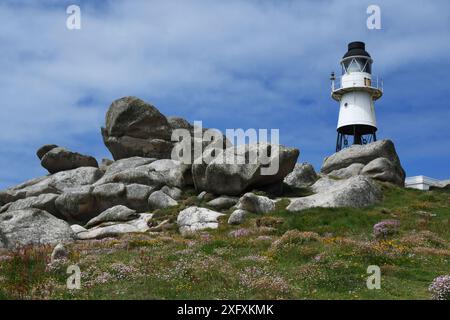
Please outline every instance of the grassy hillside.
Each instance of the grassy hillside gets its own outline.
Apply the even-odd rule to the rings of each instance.
[[[228,226],[225,216],[218,230],[204,232],[185,238],[179,235],[175,225],[162,233],[130,235],[117,239],[105,239],[100,241],[78,242],[67,246],[70,252],[70,261],[48,267],[52,247],[28,248],[12,253],[0,252],[0,298],[75,299],[324,299],[429,299],[428,286],[435,277],[450,273],[450,191],[425,192],[402,189],[385,184],[383,188],[385,200],[379,205],[364,209],[313,209],[293,214],[286,211],[287,200],[279,201],[276,213],[264,215],[251,215],[241,226]],[[372,231],[373,224],[386,219],[398,219],[401,223],[399,233],[382,240],[375,240]],[[76,263],[82,271],[81,290],[66,290],[66,267]],[[174,222],[181,207],[199,203],[192,192],[179,207],[158,211],[155,216],[159,220],[169,218]],[[378,265],[381,269],[381,290],[369,290],[366,286],[368,265]]]

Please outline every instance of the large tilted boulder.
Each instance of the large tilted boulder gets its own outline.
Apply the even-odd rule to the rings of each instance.
[[[300,188],[304,188],[308,187],[314,183],[318,178],[318,177],[312,165],[307,163],[297,163],[294,168],[292,172],[285,177],[284,182],[291,187]]]
[[[326,158],[323,163],[321,170],[322,173],[340,177],[347,177],[351,175],[363,174],[378,180],[393,183],[404,187],[405,173],[401,165],[400,160],[396,152],[393,142],[389,140],[381,140],[364,145],[355,145],[344,149]],[[354,164],[361,164],[365,167],[357,166]],[[349,170],[341,170],[347,168]]]
[[[174,148],[180,141],[178,132],[172,137],[174,130],[181,129],[186,130],[191,142],[186,144],[191,148],[191,161],[188,163],[192,163],[194,155],[194,143],[201,144],[204,149],[212,141],[204,141],[203,136],[199,137],[194,136],[194,132],[196,128],[183,118],[177,117],[166,117],[154,106],[135,97],[124,97],[113,102],[110,107],[106,115],[105,126],[101,130],[104,142],[115,160],[135,157],[135,156],[148,158],[182,160],[180,151]],[[232,144],[222,135],[220,134],[224,146],[229,146]],[[200,127],[196,129],[202,134],[209,129]],[[182,135],[183,139],[186,135]]]
[[[169,159],[171,155],[172,146],[171,137],[172,128],[164,115],[160,113],[158,109],[151,105],[135,97],[124,97],[113,102],[110,107],[107,113],[105,127],[101,129],[104,142],[110,151],[115,160],[137,156],[150,158]]]
[[[187,234],[206,229],[218,229],[218,218],[224,215],[224,214],[205,208],[193,206],[185,209],[180,212],[177,218],[177,223],[179,227],[180,233],[184,235]]]
[[[52,244],[62,243],[72,241],[74,235],[68,223],[55,217],[47,212],[39,209],[28,209],[12,211],[6,213],[0,214],[0,246],[7,248],[14,248],[29,245]]]
[[[74,169],[81,167],[98,167],[97,161],[94,157],[82,154],[68,150],[60,147],[56,147],[52,148],[43,155],[41,159],[41,165],[48,170],[51,174],[63,171]],[[39,152],[43,150],[41,147],[38,151],[38,157],[40,154]]]
[[[293,212],[315,207],[350,207],[359,208],[372,205],[382,200],[382,192],[377,183],[368,177],[359,175],[348,179],[340,180],[327,179],[326,181],[321,181],[321,179],[311,188],[318,193],[305,197],[293,199],[286,209]]]
[[[224,195],[239,195],[252,188],[264,187],[273,184],[282,182],[285,176],[289,174],[293,169],[299,155],[299,150],[294,148],[290,148],[268,144],[253,144],[228,148],[224,150],[217,149],[216,157],[211,161],[208,164],[204,162],[192,165],[192,175],[195,187],[199,191],[206,191],[217,194]],[[267,160],[261,161],[262,158],[255,158],[256,161],[248,161],[252,154],[268,155]],[[211,153],[207,149],[204,154],[204,158]],[[276,170],[272,172],[262,172],[265,170],[270,170],[269,167]]]

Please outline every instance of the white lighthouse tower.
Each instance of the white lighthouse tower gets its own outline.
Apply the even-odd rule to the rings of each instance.
[[[335,84],[336,78],[334,72],[331,74],[332,88],[331,97],[340,103],[340,108],[337,129],[337,135],[336,152],[352,144],[366,144],[376,140],[376,134],[377,128],[374,105],[374,101],[378,100],[383,94],[382,81],[372,79],[371,68],[373,60],[365,49],[365,44],[362,42],[352,42],[348,44],[348,50],[341,61],[342,71],[342,76],[337,84]]]

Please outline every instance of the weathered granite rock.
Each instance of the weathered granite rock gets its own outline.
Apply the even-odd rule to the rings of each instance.
[[[132,161],[126,161],[129,159],[124,159],[117,161],[109,167],[102,178],[95,183],[95,185],[99,185],[111,182],[129,184],[140,184],[154,187],[158,189],[165,185],[175,187],[182,187],[192,184],[191,169],[190,165],[186,165],[177,160],[165,159],[158,160],[134,157]],[[130,166],[124,166],[127,162]]]
[[[170,159],[172,147],[171,136],[172,128],[164,115],[160,113],[158,109],[151,105],[135,97],[124,97],[113,102],[107,112],[105,128],[101,130],[105,145],[108,147],[115,160],[137,156],[162,159]]]
[[[53,148],[44,154],[41,160],[41,165],[48,170],[51,174],[63,171],[75,169],[81,167],[98,167],[97,160],[93,157],[70,151],[64,148],[58,147]]]
[[[73,234],[77,234],[81,232],[87,231],[87,229],[82,226],[81,226],[77,224],[74,224],[70,226],[72,230],[75,233]]]
[[[55,201],[59,194],[42,194],[42,195],[30,197],[18,200],[14,202],[10,203],[6,205],[0,209],[0,213],[3,212],[20,210],[30,208],[35,208],[43,210],[48,212],[57,217],[61,217],[55,205]]]
[[[56,194],[65,192],[78,187],[92,184],[102,177],[103,173],[98,168],[90,167],[83,167],[75,169],[56,173],[51,175],[30,180],[19,185],[0,192],[0,202],[4,203],[4,204],[18,200],[43,194],[51,193]]]
[[[126,202],[126,188],[124,184],[120,183],[105,183],[107,184],[99,185],[95,186],[92,191],[92,195],[95,200],[96,207],[95,211],[98,213],[114,206],[122,204]]]
[[[309,196],[292,200],[290,204],[288,205],[287,210],[292,211],[299,211],[314,207],[354,207],[356,208],[370,206],[382,200],[382,192],[376,183],[370,178],[363,176],[356,176],[351,178],[343,180],[335,180],[333,184],[328,188],[321,188],[319,193]]]
[[[40,161],[44,155],[49,151],[53,149],[58,147],[57,145],[53,144],[46,144],[38,149],[36,153],[36,154]]]
[[[126,186],[126,203],[129,208],[142,212],[148,209],[148,199],[150,195],[156,188],[139,184],[130,184]]]
[[[326,158],[323,163],[321,170],[322,173],[329,174],[333,171],[349,167],[351,165],[357,163],[367,165],[374,160],[379,158],[383,158],[387,160],[380,159],[370,165],[367,170],[362,169],[361,174],[372,176],[373,178],[394,183],[401,186],[404,186],[405,173],[401,165],[400,160],[396,152],[393,142],[389,140],[382,140],[364,145],[355,145],[344,149]]]
[[[216,156],[210,163],[192,164],[192,175],[196,189],[222,195],[239,195],[251,188],[256,188],[272,184],[283,181],[284,177],[291,172],[294,167],[299,154],[298,149],[288,148],[281,146],[266,144],[256,144],[233,147],[222,151],[217,149]],[[265,158],[251,156],[256,154],[263,155],[270,155]],[[207,150],[204,154],[204,158],[212,152]],[[254,161],[247,160],[252,158]]]
[[[228,224],[233,225],[238,225],[242,223],[245,219],[245,217],[248,213],[247,211],[240,209],[236,209],[238,210],[233,211],[228,220]]]
[[[182,188],[189,185],[193,185],[191,170],[191,165],[184,164],[178,160],[166,159],[162,159],[152,162],[149,166],[150,170],[154,170],[160,177],[159,182],[171,187],[175,187]]]
[[[121,223],[112,223],[111,225],[95,227],[86,231],[77,233],[76,238],[80,240],[96,239],[100,239],[110,237],[115,237],[119,236],[123,234],[132,233],[143,233],[149,231],[149,222],[153,216],[152,214],[141,213],[138,218],[127,222]]]
[[[160,191],[156,191],[151,194],[148,200],[148,204],[150,209],[163,209],[168,207],[177,206],[178,202],[172,198],[162,191],[158,190]]]
[[[177,218],[177,222],[181,234],[184,235],[201,230],[208,229],[218,229],[218,218],[224,214],[204,208],[193,206],[185,209],[180,212]]]
[[[62,243],[60,243],[56,245],[52,252],[51,257],[51,264],[53,264],[57,262],[58,261],[62,261],[68,259],[69,255],[69,253]]]
[[[343,179],[349,178],[360,174],[365,165],[360,163],[354,163],[349,166],[341,169],[334,170],[328,174],[331,178],[332,177]]]
[[[0,239],[4,247],[9,248],[14,248],[29,245],[54,244],[68,242],[73,240],[73,233],[68,223],[55,217],[47,212],[36,208],[25,209],[7,212],[0,215]]]
[[[308,187],[314,183],[318,178],[318,177],[312,165],[307,163],[296,163],[293,171],[286,176],[283,182],[292,187],[299,188],[304,188]]]
[[[275,210],[276,206],[275,202],[267,197],[263,196],[259,196],[252,193],[245,193],[239,200],[236,208],[241,209],[251,212],[256,213],[268,213]]]
[[[115,162],[114,161],[106,158],[103,158],[101,161],[100,165],[99,163],[99,168],[102,172],[106,172],[106,171],[110,165],[111,165]]]
[[[165,193],[171,197],[171,198],[175,200],[179,200],[180,199],[182,194],[182,190],[176,187],[173,187],[165,186],[161,188],[161,191]]]
[[[64,216],[65,220],[72,222],[80,222],[84,223],[88,221],[94,217],[100,212],[97,208],[95,198],[92,193],[93,187],[91,186],[81,186],[83,187],[75,188],[70,191],[66,192],[61,195],[56,199],[55,204],[60,213]]]
[[[386,158],[377,158],[368,163],[362,170],[360,174],[366,175],[376,180],[390,182],[400,186],[404,186],[405,176],[404,172],[398,169],[396,165]]]
[[[92,219],[86,224],[85,228],[91,228],[104,222],[124,222],[129,221],[135,219],[139,217],[135,210],[129,209],[128,207],[121,205],[117,205],[106,210],[101,213],[97,216]]]
[[[210,206],[217,210],[225,210],[230,208],[236,204],[240,198],[228,196],[221,196],[219,197],[214,199],[206,203]]]

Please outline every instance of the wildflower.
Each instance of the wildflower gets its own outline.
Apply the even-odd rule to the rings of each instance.
[[[389,236],[398,232],[398,228],[400,224],[401,223],[397,220],[383,220],[373,226],[373,231],[375,238],[379,239],[380,238],[385,238]]]
[[[248,229],[242,228],[235,230],[230,232],[229,235],[231,237],[237,238],[244,237],[248,236],[252,234],[252,231]]]
[[[431,293],[434,300],[450,300],[450,275],[445,275],[435,278],[431,284],[428,289]]]

